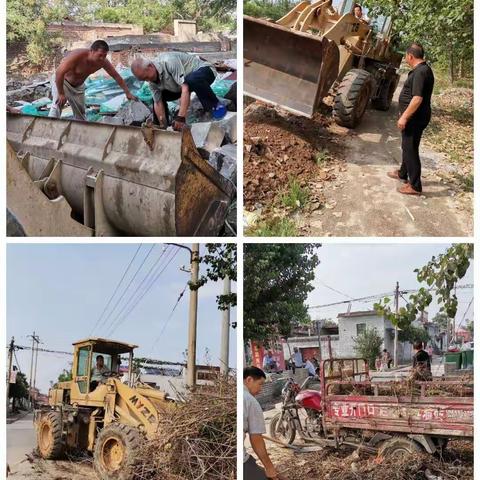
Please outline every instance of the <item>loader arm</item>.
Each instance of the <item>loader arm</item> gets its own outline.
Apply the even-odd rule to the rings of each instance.
[[[108,383],[114,386],[112,396],[106,400],[107,406],[105,420],[106,424],[114,422],[114,421],[137,428],[145,432],[148,437],[153,435],[157,429],[159,417],[173,407],[173,403],[167,399],[166,394],[148,387],[138,388],[132,388],[117,379],[110,379]]]

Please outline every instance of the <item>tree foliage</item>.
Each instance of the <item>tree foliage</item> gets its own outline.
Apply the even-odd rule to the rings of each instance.
[[[244,249],[244,340],[254,340],[263,341],[277,335],[286,336],[290,334],[292,326],[299,323],[307,323],[310,319],[305,301],[309,292],[313,290],[314,269],[320,263],[315,252],[317,246],[312,244],[294,244],[245,244]]]
[[[439,326],[440,330],[441,331],[445,331],[447,330],[448,320],[448,316],[443,312],[438,312],[432,319],[431,321]]]
[[[73,378],[71,368],[70,370],[64,369],[63,369],[62,373],[59,374],[58,378],[58,382],[65,382],[73,380],[71,379]]]
[[[375,360],[380,353],[383,342],[383,338],[379,335],[378,330],[374,327],[366,327],[362,333],[353,338],[355,352],[361,357],[367,360],[370,368],[375,368]]]
[[[420,341],[424,343],[428,343],[430,339],[429,335],[425,328],[413,326],[414,325],[410,325],[405,328],[398,331],[398,338],[400,342],[406,342],[413,343],[417,341]]]
[[[454,76],[460,76],[473,73],[473,17],[474,5],[473,0],[419,0],[365,0],[362,4],[369,8],[369,16],[375,16],[381,14],[392,17],[395,32],[399,34],[403,47],[414,40],[424,45],[429,61],[436,61],[443,65],[448,66]]]
[[[296,3],[289,0],[283,0],[275,2],[271,2],[270,0],[248,0],[244,2],[244,14],[259,18],[267,18],[273,21],[277,20],[286,14],[293,6]]]
[[[206,273],[200,277],[196,286],[189,284],[191,290],[199,288],[204,285],[209,281],[217,281],[222,280],[227,277],[236,283],[237,277],[237,249],[236,244],[230,243],[226,244],[205,244],[206,253],[200,257],[199,261],[206,266]],[[224,310],[230,307],[236,306],[237,300],[237,296],[234,291],[228,295],[217,295],[217,303],[220,309]]]
[[[443,313],[449,318],[455,318],[458,307],[458,299],[455,293],[455,288],[457,284],[466,274],[473,256],[473,244],[462,243],[453,245],[444,253],[432,258],[424,267],[414,270],[417,274],[417,279],[420,284],[425,283],[427,287],[421,287],[418,292],[411,295],[406,306],[399,308],[398,314],[391,309],[389,297],[373,305],[375,310],[390,320],[392,324],[402,329],[409,327],[419,313],[425,311],[433,299],[432,292],[437,298],[440,305],[439,313]]]
[[[10,385],[9,390],[9,398],[20,399],[24,398],[28,398],[28,392],[29,386],[25,374],[17,370],[16,379],[16,383]]]
[[[65,1],[55,0],[7,0],[7,42],[22,41],[27,42],[27,53],[30,60],[33,64],[41,64],[52,51],[53,47],[59,44],[60,37],[51,35],[46,31],[49,23],[61,21],[65,19],[82,22],[93,22],[98,21],[141,25],[146,33],[168,30],[173,32],[173,20],[177,18],[196,20],[199,30],[206,31],[234,31],[236,25],[235,16],[236,0],[172,0],[164,2],[153,0],[69,0]]]

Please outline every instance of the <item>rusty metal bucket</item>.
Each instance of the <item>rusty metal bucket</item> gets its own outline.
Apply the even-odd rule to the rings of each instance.
[[[296,31],[267,21],[244,15],[244,94],[267,103],[280,106],[296,114],[311,117],[321,101],[327,94],[338,75],[339,55],[338,47],[331,40],[310,34]]]
[[[57,223],[47,222],[32,226],[30,221],[37,216],[52,216],[51,209],[63,205],[62,212],[56,212],[57,218],[64,218],[67,206],[71,211],[71,216],[82,226],[87,227],[86,233],[98,236],[213,236],[219,233],[233,195],[233,186],[199,155],[188,128],[181,133],[153,129],[122,126],[7,114],[7,139],[11,146],[9,167],[16,155],[24,173],[18,168],[9,170],[8,207],[23,223],[28,235],[68,235],[70,224],[57,227]],[[50,203],[41,209],[35,189],[39,190]],[[71,231],[71,235],[78,235],[78,228]]]

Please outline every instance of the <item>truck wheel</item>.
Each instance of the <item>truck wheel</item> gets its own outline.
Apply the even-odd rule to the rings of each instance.
[[[382,83],[381,89],[380,93],[378,97],[372,100],[372,106],[377,110],[384,111],[388,111],[391,105],[392,100],[398,83],[399,77],[400,76],[396,75],[392,77],[385,79]]]
[[[37,442],[39,453],[42,458],[52,460],[60,458],[63,454],[64,446],[62,436],[62,418],[60,412],[51,412],[42,415],[37,422],[36,428],[37,430]]]
[[[359,69],[352,69],[345,74],[339,86],[335,97],[333,111],[333,117],[337,124],[349,128],[353,128],[357,126],[364,114],[372,93],[373,87],[373,77],[369,72]]]
[[[269,426],[269,433],[272,438],[282,441],[289,444],[293,443],[296,435],[296,430],[292,423],[286,420],[281,421],[281,413],[277,413],[272,419]]]
[[[401,436],[395,436],[390,439],[385,441],[381,446],[379,450],[379,456],[389,456],[398,457],[402,456],[409,455],[423,451],[422,447],[418,443],[411,439],[407,437]]]
[[[130,480],[134,478],[134,473],[135,467],[138,461],[138,454],[143,442],[144,438],[140,432],[136,429],[125,425],[113,423],[102,429],[98,435],[95,445],[94,452],[94,467],[99,477],[103,480]]]

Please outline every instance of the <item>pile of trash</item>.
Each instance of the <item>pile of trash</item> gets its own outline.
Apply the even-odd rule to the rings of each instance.
[[[169,411],[169,415],[160,416],[160,425],[155,438],[149,441],[142,447],[136,472],[136,478],[144,480],[190,480],[202,478],[212,480],[230,480],[235,478],[237,452],[236,445],[237,441],[236,428],[237,411],[236,398],[236,378],[219,379],[214,386],[200,386],[192,393],[176,408]]]
[[[308,478],[321,478],[325,480],[382,480],[386,479],[405,480],[473,480],[473,442],[463,441],[450,441],[443,456],[436,456],[424,453],[418,453],[410,455],[385,457],[375,456],[346,449],[337,450],[325,449],[319,452],[305,454],[301,457],[297,456],[277,466],[283,477],[292,480],[302,480]]]

